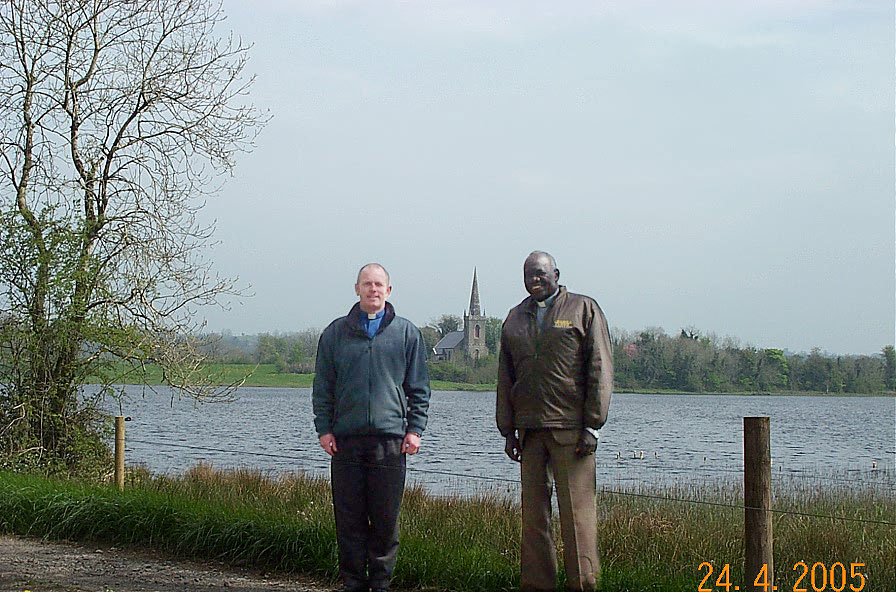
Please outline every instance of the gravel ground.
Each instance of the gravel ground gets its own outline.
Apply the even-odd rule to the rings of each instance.
[[[140,551],[95,544],[90,545],[6,536],[0,536],[0,592],[235,592],[240,591],[277,592],[328,592],[335,587],[306,579],[237,569],[217,563],[178,560],[149,550]]]

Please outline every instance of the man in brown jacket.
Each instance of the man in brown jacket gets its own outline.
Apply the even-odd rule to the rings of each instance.
[[[506,442],[505,451],[510,458],[521,463],[522,505],[521,587],[525,590],[555,590],[557,567],[551,530],[551,490],[556,482],[568,586],[572,590],[593,590],[597,582],[599,567],[596,536],[595,469],[594,455],[598,439],[598,430],[606,421],[613,381],[612,351],[606,319],[597,303],[589,297],[571,293],[558,284],[560,273],[552,256],[536,250],[524,262],[524,284],[530,296],[510,311],[502,327],[496,412],[497,425]]]

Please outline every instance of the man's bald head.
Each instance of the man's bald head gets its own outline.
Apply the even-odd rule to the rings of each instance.
[[[546,252],[537,250],[530,253],[524,263],[524,266],[531,261],[533,262],[539,260],[543,258],[547,259],[552,270],[556,270],[558,271],[556,262],[553,256]]]
[[[361,276],[364,271],[369,269],[374,268],[381,270],[385,274],[387,281],[387,285],[390,284],[390,277],[388,272],[381,264],[377,263],[367,263],[359,270],[356,282],[357,284],[360,280]]]

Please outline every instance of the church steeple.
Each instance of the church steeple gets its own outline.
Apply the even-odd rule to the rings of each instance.
[[[464,315],[464,346],[465,354],[468,359],[477,360],[488,355],[489,351],[485,341],[485,335],[486,319],[482,314],[479,295],[477,271],[474,266],[474,273],[471,293],[469,310]]]
[[[474,273],[469,310],[469,316],[481,316],[480,301],[478,288],[477,271],[474,266]]]

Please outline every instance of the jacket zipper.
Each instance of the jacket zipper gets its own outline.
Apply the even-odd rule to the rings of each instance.
[[[373,367],[372,358],[372,348],[375,335],[372,337],[368,337],[368,387],[367,410],[367,419],[368,423],[367,426],[368,432],[371,432],[373,427],[372,416],[372,407],[371,402],[373,390],[372,365]]]
[[[537,312],[535,313],[530,313],[530,330],[532,331],[534,348],[533,356],[536,363],[538,361],[540,336],[539,331],[537,317]]]

